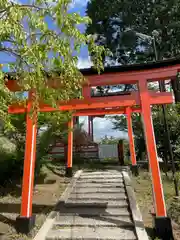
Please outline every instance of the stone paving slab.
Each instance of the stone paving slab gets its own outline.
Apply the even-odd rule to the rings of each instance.
[[[112,179],[114,178],[123,179],[123,176],[120,174],[99,174],[97,175],[82,175],[84,176],[81,175],[79,179],[93,179],[91,178],[97,179],[101,178],[105,179],[109,179],[107,178]]]
[[[79,183],[78,182],[74,188],[75,189],[84,187],[82,188],[90,188],[94,187],[99,188],[111,188],[111,187],[113,188],[118,187],[116,188],[120,187],[124,187],[124,183],[123,182],[115,183],[89,183],[83,182],[85,183],[80,182]]]
[[[82,240],[82,239],[89,240],[96,240],[94,239],[102,240],[106,239],[107,240],[117,240],[121,239],[126,240],[135,240],[137,239],[133,230],[120,228],[114,228],[92,227],[75,227],[71,228],[64,228],[56,230],[51,230],[48,235],[46,239],[47,240],[57,240],[61,239],[65,240],[69,239]]]
[[[106,172],[98,173],[94,172],[90,173],[82,173],[80,177],[85,177],[100,176],[114,176],[123,177],[122,173],[118,172],[118,171],[114,172]]]
[[[108,194],[121,193],[125,193],[125,191],[124,187],[114,188],[115,187],[111,188],[113,187],[109,188],[106,187],[100,188],[101,187],[97,188],[98,187],[87,188],[81,187],[83,188],[77,188],[77,187],[73,189],[72,194],[75,193],[73,194],[87,193],[91,193],[95,194],[98,193],[102,194],[103,193]]]
[[[97,179],[94,178],[90,179],[80,179],[77,181],[77,185],[79,183],[122,183],[123,181],[123,179],[121,178],[118,179],[118,178],[109,179],[105,178]]]
[[[97,179],[102,178],[109,179],[107,178],[111,179],[116,178],[121,178],[122,180],[123,176],[120,174],[100,174],[96,175],[84,175],[79,178],[82,179],[87,179],[96,178]]]
[[[122,206],[118,208],[116,207],[112,207],[104,208],[100,207],[96,206],[98,207],[91,207],[90,211],[89,208],[85,207],[76,207],[60,208],[58,213],[57,211],[57,216],[63,215],[63,216],[67,214],[70,215],[75,214],[73,215],[90,216],[98,216],[96,215],[103,216],[111,215],[114,216],[129,216],[130,214],[129,210],[127,206]]]
[[[70,216],[58,216],[60,217],[56,218],[56,221],[54,225],[64,226],[85,226],[94,227],[92,226],[101,227],[101,226],[112,227],[131,226],[132,228],[133,224],[132,220],[130,216],[91,216],[91,217],[72,215],[68,215]]]
[[[126,196],[125,192],[121,193],[110,193],[112,194],[106,193],[97,193],[99,194],[95,193],[74,193],[74,192],[70,194],[69,198],[72,199],[101,199],[105,200],[122,199],[127,199],[127,196]]]
[[[92,207],[90,206],[94,207],[96,206],[105,208],[106,207],[124,207],[128,206],[128,202],[125,200],[120,200],[116,201],[110,200],[102,200],[104,199],[100,200],[101,199],[97,200],[84,200],[83,202],[83,199],[77,200],[69,200],[69,198],[66,202],[66,206],[69,207],[81,207],[79,206],[84,207],[84,206],[88,207]]]
[[[126,180],[124,176],[124,172],[120,172],[115,170],[111,171],[107,170],[108,171],[86,172],[81,172],[77,178],[73,178],[71,187],[68,187],[65,193],[64,201],[60,201],[52,215],[54,219],[47,231],[46,237],[42,239],[40,238],[35,240],[53,240],[57,239],[72,240],[136,240],[145,240],[144,238],[138,237],[136,224],[133,217],[131,206],[133,204],[129,204],[129,198]],[[142,230],[145,229],[141,227]]]
[[[82,176],[80,177],[85,176],[100,175],[114,175],[112,174],[122,176],[122,173],[118,171],[114,170],[109,170],[107,171],[98,171],[88,172],[84,172],[80,175]]]

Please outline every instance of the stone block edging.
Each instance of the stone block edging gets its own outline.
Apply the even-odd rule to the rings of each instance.
[[[68,197],[76,183],[77,180],[80,176],[82,172],[82,170],[78,170],[72,178],[70,182],[61,196],[57,204],[56,206],[55,204],[54,210],[50,212],[50,213],[47,217],[44,223],[41,227],[37,234],[36,235],[34,239],[35,240],[45,240],[46,237],[48,232],[52,227],[54,223],[56,215],[56,209],[58,205],[63,203],[67,201]]]
[[[142,218],[142,216],[136,201],[135,193],[133,189],[131,184],[131,180],[129,176],[128,172],[124,171],[122,172],[123,176],[125,185],[125,188],[127,193],[130,209],[131,211],[134,224],[136,233],[138,240],[149,240],[147,233],[145,229],[144,224]]]

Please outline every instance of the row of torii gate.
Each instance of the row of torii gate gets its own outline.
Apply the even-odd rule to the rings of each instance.
[[[105,68],[102,74],[98,75],[96,71],[92,69],[85,69],[81,71],[87,80],[87,83],[84,82],[82,94],[85,99],[77,99],[71,100],[67,103],[60,102],[58,105],[58,109],[55,109],[50,106],[40,103],[39,108],[41,112],[62,111],[74,111],[73,116],[95,116],[109,114],[126,114],[127,118],[129,139],[132,167],[137,168],[133,135],[131,115],[134,111],[140,113],[142,117],[145,137],[152,180],[154,206],[156,215],[155,222],[155,227],[159,234],[167,236],[167,235],[172,233],[171,222],[167,215],[161,178],[158,160],[151,113],[151,105],[169,104],[173,103],[173,97],[171,92],[157,92],[148,90],[148,82],[151,82],[163,80],[175,79],[180,68],[180,61],[173,59],[172,60],[148,64],[142,65],[134,65],[122,67],[111,67]],[[19,104],[19,103],[9,106],[9,113],[13,114],[22,113],[27,113],[26,128],[26,142],[24,164],[24,169],[22,189],[21,211],[17,221],[21,227],[22,231],[26,232],[30,231],[34,222],[34,218],[32,214],[32,204],[34,180],[34,173],[36,153],[36,145],[37,123],[29,115],[31,107],[31,96],[29,93],[29,98],[26,106]],[[137,84],[138,90],[126,95],[91,98],[91,87],[113,85],[117,85],[120,84]],[[73,130],[68,132],[68,138],[67,174],[72,172]],[[20,89],[16,80],[8,80],[6,86],[12,91],[19,91]],[[73,117],[68,124],[69,129],[73,129]]]

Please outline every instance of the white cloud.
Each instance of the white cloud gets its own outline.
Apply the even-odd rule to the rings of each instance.
[[[92,61],[91,63],[90,57],[86,58],[79,57],[78,62],[78,68],[81,69],[90,68],[92,65]]]
[[[97,118],[99,117],[95,118],[93,122],[94,122],[94,137],[95,141],[98,141],[106,135],[110,137],[111,136],[118,138],[121,138],[128,139],[128,138],[127,134],[121,131],[115,130],[113,130],[113,125],[111,121],[105,118]],[[88,123],[87,119],[89,118],[85,117],[80,117],[80,122],[84,124],[84,128],[87,132],[88,127]]]
[[[9,0],[9,2],[16,3],[20,4],[22,2],[18,0]]]
[[[111,121],[106,119],[107,118],[95,118],[94,121],[94,137],[95,141],[97,141],[104,137],[105,135],[120,138],[128,139],[128,138],[127,134],[121,131],[113,130],[113,125]],[[81,69],[90,68],[92,65],[92,61],[91,63],[90,57],[85,58],[79,57],[78,64],[78,68]],[[88,130],[88,124],[87,117],[80,117],[80,122],[84,124],[84,128],[87,132]]]
[[[70,4],[70,8],[79,7],[77,8],[86,7],[89,0],[72,0],[72,3]]]

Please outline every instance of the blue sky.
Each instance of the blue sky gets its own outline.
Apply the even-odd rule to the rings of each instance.
[[[109,136],[113,136],[119,138],[119,137],[123,138],[123,137],[127,139],[127,134],[124,133],[116,130],[112,130],[113,126],[111,122],[105,118],[104,119],[100,118],[95,118],[94,121],[94,139],[97,140],[104,137],[105,135]],[[91,63],[88,54],[87,48],[85,47],[83,47],[80,54],[79,59],[78,67],[81,68],[85,68],[89,67]],[[72,5],[72,9],[71,10],[75,12],[80,12],[80,13],[83,17],[85,14],[87,4],[88,0],[74,0]],[[84,127],[87,131],[88,126],[88,122],[87,117],[81,117],[80,120],[84,125]],[[81,26],[81,31],[85,31],[85,26]]]
[[[72,2],[70,6],[70,11],[73,12],[78,12],[81,16],[85,16],[85,12],[88,0],[72,0]],[[81,68],[87,68],[91,66],[90,58],[88,56],[88,51],[86,46],[82,46],[84,47],[81,47],[81,51],[79,57],[78,67]],[[9,63],[11,61],[15,61],[15,57],[9,55],[5,53],[1,53],[0,56],[0,62],[3,64]],[[49,25],[50,28],[54,28],[55,29],[56,27],[48,18],[47,21]],[[78,26],[81,31],[81,32],[85,32],[85,24],[84,26],[83,24]],[[14,0],[12,1],[20,2],[25,4],[26,3],[30,1],[28,0]]]
[[[85,13],[88,0],[73,0],[71,6],[71,11],[80,13],[81,16],[85,16]],[[78,67],[81,68],[86,68],[91,66],[91,64],[90,59],[88,55],[88,51],[86,46],[85,46],[81,48],[81,54],[80,52]],[[81,31],[81,32],[85,32],[86,27],[84,26],[86,25],[80,25],[79,27]]]
[[[94,121],[94,134],[95,140],[98,140],[106,135],[109,136],[119,137],[123,137],[127,138],[127,135],[121,132],[116,130],[116,131],[112,129],[113,125],[112,124],[109,120],[100,118],[95,118]],[[90,67],[91,65],[90,57],[88,55],[88,51],[86,46],[83,46],[80,53],[79,58],[78,67],[82,69]],[[72,0],[72,4],[70,6],[70,11],[77,12],[81,14],[81,17],[85,15],[86,8],[88,0]],[[14,59],[6,54],[0,53],[0,63],[8,63],[11,59],[11,61]],[[84,123],[84,127],[87,131],[87,117],[80,117],[80,122]],[[79,27],[82,32],[86,31],[85,30],[85,26],[84,25],[80,25]],[[27,0],[18,0],[23,3],[27,3]],[[49,22],[51,28],[52,26],[53,28],[53,23]]]

